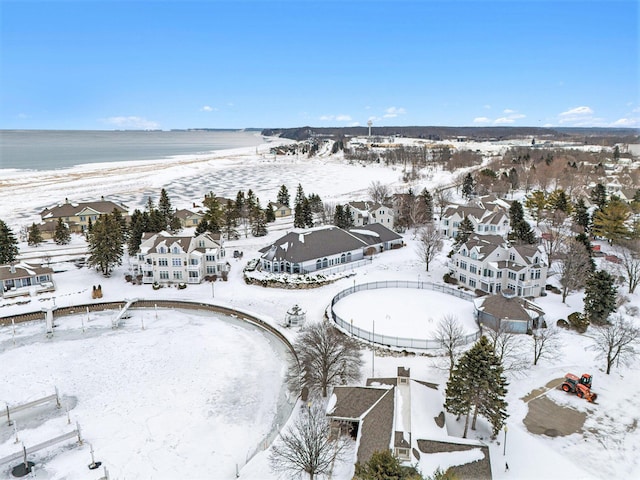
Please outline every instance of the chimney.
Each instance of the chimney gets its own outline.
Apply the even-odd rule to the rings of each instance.
[[[104,201],[104,196],[101,196],[101,201]]]
[[[69,204],[69,201],[67,197],[65,197],[65,204]]]
[[[10,273],[15,274],[16,272],[15,265],[16,264],[12,263],[10,265]]]

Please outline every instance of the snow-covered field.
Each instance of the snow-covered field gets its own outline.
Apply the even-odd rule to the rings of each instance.
[[[235,478],[235,463],[240,465],[240,478],[274,480],[261,440],[277,419],[277,402],[284,365],[278,345],[250,328],[192,312],[157,311],[136,311],[119,330],[111,330],[109,314],[91,314],[83,335],[81,315],[61,319],[53,339],[45,338],[44,321],[17,326],[15,346],[11,327],[0,327],[0,407],[50,394],[55,385],[69,401],[71,418],[81,423],[83,436],[115,479]],[[562,331],[561,357],[509,376],[509,414],[506,450],[502,433],[495,442],[489,441],[489,427],[483,420],[470,436],[489,442],[494,478],[640,478],[640,435],[636,426],[640,415],[640,379],[637,375],[639,363],[621,365],[606,376],[587,335]],[[279,186],[284,183],[293,191],[299,182],[307,193],[318,193],[324,200],[363,199],[371,181],[380,181],[404,192],[400,171],[378,165],[348,165],[339,157],[321,156],[313,159],[277,158],[265,154],[266,148],[256,154],[255,149],[219,153],[207,159],[185,159],[183,163],[130,165],[120,169],[113,165],[82,167],[64,172],[25,173],[6,178],[0,188],[1,218],[15,229],[38,219],[37,212],[66,198],[81,201],[112,194],[134,208],[144,205],[148,194],[158,197],[160,188],[166,187],[175,208],[188,208],[208,191],[233,197],[238,190],[254,189],[263,204],[275,198]],[[191,300],[214,303],[253,313],[276,327],[294,303],[306,310],[308,321],[321,321],[332,296],[356,283],[384,280],[441,281],[446,266],[447,245],[427,273],[418,259],[412,232],[405,234],[406,247],[377,255],[371,265],[356,270],[356,275],[320,288],[291,291],[245,285],[241,269],[262,248],[291,228],[291,223],[280,219],[265,238],[242,238],[227,244],[228,250],[243,250],[243,260],[233,259],[229,281],[153,291],[150,286],[127,285],[123,277],[130,270],[126,260],[109,279],[87,269],[60,263],[67,271],[56,274],[57,292],[36,297],[0,301],[0,317],[47,307],[90,303],[92,286],[101,283],[105,302],[130,298]],[[529,433],[522,421],[528,412],[523,396],[568,372],[593,374],[598,403],[594,405],[554,389],[547,394],[552,400],[588,413],[582,433],[553,438]],[[419,294],[395,303],[392,294],[381,298],[379,289],[374,300],[351,297],[356,303],[343,314],[368,320],[378,315],[404,318],[409,329],[416,309],[425,309],[424,318],[438,320],[443,310],[451,311],[454,303],[423,305]],[[80,448],[50,448],[44,456],[33,455],[38,464],[33,479],[99,479],[104,472],[87,470],[90,453],[86,445]],[[363,375],[394,376],[398,366],[410,367],[413,378],[444,384],[447,375],[432,357],[378,355],[373,362],[371,351],[365,351]],[[582,308],[582,294],[571,294],[563,305],[559,295],[551,294],[538,300],[550,324]],[[71,429],[63,412],[32,429],[19,430],[20,440],[37,442]],[[13,428],[0,424],[0,457],[15,450]],[[414,190],[451,182],[448,174],[438,172],[413,183]],[[350,478],[352,468],[342,465],[332,478]],[[450,433],[461,434],[463,424],[447,418]],[[241,466],[254,445],[261,450],[246,466]],[[11,478],[8,465],[0,466],[0,478]],[[55,248],[48,243],[34,250],[21,245],[22,252]],[[279,327],[288,338],[294,340],[297,331]],[[640,306],[639,293],[629,296],[631,305]],[[461,319],[468,314],[456,308],[455,315]],[[30,196],[20,193],[29,185]]]

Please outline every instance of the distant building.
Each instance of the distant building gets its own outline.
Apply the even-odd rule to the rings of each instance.
[[[509,207],[508,203],[495,197],[483,197],[473,201],[466,205],[461,205],[453,204],[446,207],[440,220],[440,229],[443,235],[449,238],[456,238],[460,224],[466,216],[474,226],[474,232],[480,235],[498,235],[506,237],[510,229],[510,221],[508,211]]]
[[[354,201],[344,205],[349,207],[351,214],[354,226],[357,227],[378,223],[392,230],[394,229],[394,211],[393,207],[384,204],[364,201]]]
[[[196,227],[204,217],[204,214],[201,212],[196,212],[186,209],[180,209],[175,212],[176,217],[180,220],[181,225],[183,228]]]
[[[532,302],[523,298],[507,295],[503,293],[486,296],[475,299],[474,302],[478,323],[495,331],[503,330],[515,333],[520,333],[524,334],[531,330],[541,328],[544,320],[544,311],[539,306]]]
[[[65,203],[44,209],[40,214],[42,220],[47,225],[41,230],[50,231],[54,228],[60,218],[66,223],[72,233],[81,233],[85,231],[90,221],[94,224],[100,215],[105,214],[109,214],[116,210],[120,212],[124,219],[128,219],[128,207],[122,204],[106,200],[102,196],[100,201],[74,203],[65,198]]]
[[[288,217],[292,215],[292,210],[289,206],[278,203],[273,202],[269,202],[269,204],[273,209],[276,218],[281,218]]]
[[[18,264],[6,265],[0,265],[0,296],[7,298],[22,295],[30,295],[32,291],[38,293],[53,291],[56,289],[52,278],[53,270],[48,267],[33,266],[25,263]]]

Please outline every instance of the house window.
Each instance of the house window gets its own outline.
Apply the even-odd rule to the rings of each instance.
[[[173,274],[173,279],[178,280],[182,279],[182,272],[180,271],[174,271]]]
[[[86,222],[86,216],[80,216],[80,221],[82,222]]]
[[[346,255],[343,253],[340,258],[340,263],[345,263],[346,261]]]
[[[531,271],[531,279],[535,279],[536,280],[541,278],[541,271],[538,269]]]
[[[158,265],[161,266],[168,266],[168,262],[167,258],[159,258],[158,261]]]
[[[519,275],[519,280],[521,281],[525,281],[526,275],[527,274],[523,273]]]
[[[350,262],[351,260],[351,252],[348,252],[347,255],[347,262]]]
[[[215,255],[211,255],[209,254],[205,256],[206,263],[207,262],[215,262],[216,260]]]
[[[472,253],[471,251],[471,258],[475,260],[476,258],[477,260],[477,254],[474,250]]]
[[[502,271],[498,271],[497,273],[496,271],[496,278],[502,278]]]
[[[319,258],[316,262],[316,269],[318,270],[322,268],[322,263],[320,259]]]
[[[515,254],[511,252],[509,254],[509,260],[511,261],[515,261]]]
[[[508,278],[511,280],[516,280],[516,274],[513,272],[508,272]]]
[[[210,265],[206,267],[206,273],[209,274],[215,274],[216,272],[216,267]],[[266,266],[265,267],[266,269]]]
[[[449,224],[449,220],[445,220],[444,223],[445,226],[448,226]]]
[[[204,240],[199,240],[198,242],[198,246],[199,248],[203,248],[205,247],[205,243]]]
[[[159,278],[163,280],[165,280],[169,278],[169,272],[167,271],[160,271],[159,274]]]
[[[189,264],[192,265],[198,265],[199,263],[198,259],[192,258],[193,259],[189,259]]]
[[[476,280],[470,278],[469,281],[469,286],[475,288],[476,286]]]
[[[176,246],[174,246],[172,250],[173,255],[174,254],[178,254],[180,253],[180,249]]]
[[[462,270],[466,270],[467,268],[467,262],[463,261],[460,261],[460,267]]]
[[[469,269],[470,273],[475,274],[477,273],[477,269],[476,265],[471,264],[469,267]]]
[[[198,278],[199,274],[197,271],[190,271],[189,270],[188,275],[190,279],[194,278]]]
[[[396,456],[401,460],[409,460],[410,458],[409,453],[409,449],[407,448],[396,448]]]
[[[159,253],[162,254],[168,253],[167,252],[167,251],[165,247],[159,247]]]
[[[325,256],[325,258],[323,258],[322,263],[323,268],[326,268],[328,265],[328,260]]]
[[[174,267],[178,267],[182,266],[182,259],[180,258],[172,258],[172,266]]]
[[[464,275],[460,275],[459,278],[460,282],[462,283],[466,283],[466,276]]]

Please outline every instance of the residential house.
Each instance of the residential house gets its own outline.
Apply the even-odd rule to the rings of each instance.
[[[335,386],[327,406],[327,415],[331,423],[332,435],[349,435],[354,441],[356,446],[353,463],[366,463],[376,451],[391,451],[402,463],[420,466],[423,461],[425,466],[445,462],[445,457],[452,452],[461,452],[456,456],[464,460],[451,468],[456,477],[462,479],[492,479],[488,446],[480,442],[449,436],[445,421],[444,398],[437,385],[411,379],[409,369],[399,367],[396,378],[369,378],[365,386]]]
[[[503,200],[498,199],[495,197],[482,197],[473,201],[466,205],[461,205],[453,204],[446,207],[440,220],[440,228],[443,235],[450,238],[457,237],[460,224],[466,216],[470,220],[474,227],[474,232],[481,235],[498,235],[506,237],[510,229],[510,225],[508,212],[509,204]]]
[[[17,263],[19,264],[3,265],[0,266],[0,296],[7,298],[22,295],[29,295],[34,292],[39,293],[53,291],[56,289],[52,278],[53,270],[48,267],[35,266],[25,263]]]
[[[345,207],[349,206],[354,226],[357,227],[377,223],[381,224],[388,228],[393,230],[394,226],[394,212],[393,207],[379,203],[368,202],[364,201],[357,201],[353,202],[349,202]]]
[[[102,196],[100,201],[73,203],[66,199],[64,203],[43,210],[40,214],[42,219],[45,224],[51,224],[55,227],[60,217],[66,223],[72,233],[81,233],[85,231],[90,221],[94,223],[101,214],[109,214],[116,210],[120,212],[125,219],[128,219],[128,207],[122,204],[106,200]],[[52,226],[48,225],[44,230],[50,231]]]
[[[220,275],[229,270],[229,265],[226,261],[222,237],[207,232],[193,237],[183,236],[175,236],[163,231],[159,233],[144,233],[140,247],[134,262],[136,274],[143,275],[143,283],[201,283],[207,276]]]
[[[278,203],[273,202],[269,202],[269,204],[273,209],[276,218],[281,218],[288,217],[292,215],[292,210],[289,206]]]
[[[344,230],[334,226],[326,226],[307,229],[296,229],[277,240],[271,245],[261,249],[260,265],[262,270],[274,273],[285,272],[295,274],[308,273],[361,260],[366,256],[403,245],[402,237],[380,224],[375,224],[360,229]]]
[[[204,217],[204,214],[201,212],[196,212],[186,209],[180,209],[175,212],[176,217],[180,220],[181,225],[183,228],[196,227]]]
[[[523,333],[543,327],[544,317],[544,310],[533,302],[520,297],[510,295],[503,290],[501,293],[482,297],[475,299],[474,302],[477,318],[480,325],[488,327],[496,331],[503,330],[515,333]]]
[[[516,296],[521,297],[538,297],[543,292],[546,281],[548,268],[542,247],[533,245],[512,245],[499,235],[483,235],[473,234],[466,242],[455,249],[449,263],[449,273],[463,286],[491,294],[508,290]]]

